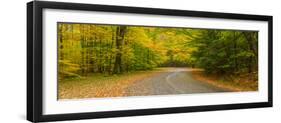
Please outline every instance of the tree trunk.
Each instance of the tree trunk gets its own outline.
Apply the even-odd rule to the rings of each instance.
[[[258,36],[254,34],[256,33],[250,32],[243,32],[244,35],[248,43],[249,50],[250,49],[253,53],[254,55],[254,59],[252,55],[249,59],[248,68],[249,70],[248,71],[249,73],[253,71],[254,67],[252,66],[255,66],[251,64],[253,64],[253,58],[254,60],[254,64],[257,65],[258,63],[258,53],[257,42],[256,44],[257,37],[255,36]],[[258,67],[254,68],[257,69],[257,68]]]
[[[62,60],[60,61],[64,60],[63,49],[63,24],[61,24],[61,27],[59,29],[60,34],[59,39],[60,44],[59,47],[59,60]],[[60,68],[63,72],[64,68],[64,65],[59,66],[62,68]]]
[[[122,49],[124,42],[124,38],[126,31],[127,27],[125,26],[119,26],[118,28],[117,26],[116,35],[116,47],[117,51],[115,59],[114,70],[113,69],[114,74],[122,73],[123,72],[122,65]]]
[[[113,54],[114,53],[110,52],[109,64],[108,73],[111,74],[112,74],[112,64]],[[114,38],[115,34],[114,36],[115,32],[114,34],[114,28],[112,28],[112,33],[111,42],[110,49],[112,49],[114,44]]]
[[[80,38],[81,50],[81,61],[80,68],[83,75],[86,71],[85,70],[85,53],[84,49],[85,45],[84,47],[85,43],[85,37],[84,39],[85,35],[84,30],[84,25],[81,24],[80,27],[80,32],[83,32],[80,34]]]

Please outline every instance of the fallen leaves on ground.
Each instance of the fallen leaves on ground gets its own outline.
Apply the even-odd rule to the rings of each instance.
[[[253,78],[256,78],[255,75],[251,74],[247,74],[242,76],[237,76],[232,79],[232,81],[228,80],[222,79],[222,77],[217,75],[206,75],[203,70],[198,69],[193,71],[192,72],[192,76],[196,79],[203,82],[206,82],[212,85],[217,87],[226,89],[234,92],[251,91],[257,91],[258,89],[258,83],[256,79]]]
[[[88,98],[109,97],[120,97],[124,95],[125,93],[125,89],[136,82],[150,77],[155,76],[166,70],[164,69],[155,69],[157,70],[147,71],[143,71],[128,73],[117,75],[105,76],[101,74],[92,74],[80,79],[70,79],[62,81],[59,81],[58,87],[59,99],[77,99]]]

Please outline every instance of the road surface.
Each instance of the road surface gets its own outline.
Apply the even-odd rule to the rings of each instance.
[[[159,75],[139,81],[132,85],[127,88],[124,95],[127,96],[136,96],[157,95],[162,95],[181,94],[202,93],[227,92],[227,90],[215,87],[205,82],[203,82],[196,80],[192,77],[191,72],[192,69],[188,68],[172,68],[168,70],[168,71],[160,73]]]

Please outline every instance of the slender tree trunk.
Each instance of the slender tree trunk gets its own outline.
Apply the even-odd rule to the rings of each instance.
[[[234,54],[236,57],[237,53],[237,39],[238,35],[237,37],[235,33],[234,34],[234,39],[233,37],[234,41],[233,39],[234,45]],[[237,59],[238,58],[234,57],[234,71],[236,72],[238,69]]]
[[[112,74],[112,64],[113,54],[111,51],[109,61],[109,66],[108,73],[111,74]],[[115,32],[115,31],[113,27],[112,28],[112,37],[111,42],[110,49],[112,49],[114,44],[114,41],[115,37],[114,39],[115,35],[114,36]]]
[[[100,37],[99,41],[99,45],[98,58],[99,58],[98,63],[99,64],[98,69],[99,73],[102,73],[102,59],[101,48],[102,50],[101,41],[102,40]]]
[[[59,48],[59,60],[63,61],[64,60],[63,47],[63,25],[62,23],[59,29],[60,34],[59,39],[60,42],[59,45],[60,43]],[[59,67],[62,67],[60,68],[63,72],[64,70],[64,65],[63,64]]]
[[[90,67],[91,68],[89,68],[91,73],[95,72],[94,71],[94,67],[93,54],[93,47],[94,49],[93,42],[94,37],[93,39],[94,36],[93,29],[93,25],[90,25],[90,35],[91,33],[90,40],[90,45],[89,43],[90,53],[89,55],[90,59],[89,58],[90,62],[89,60]]]
[[[85,40],[84,36],[85,38],[84,25],[81,24],[80,26],[80,30],[81,34],[80,33],[80,38],[81,42],[80,40],[81,48],[81,62],[80,67],[82,74],[85,74],[86,70],[85,72],[85,56],[84,58],[85,54],[84,48],[85,46]]]

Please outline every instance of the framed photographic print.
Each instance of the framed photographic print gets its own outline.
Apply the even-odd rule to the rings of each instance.
[[[272,16],[224,13],[148,8],[71,3],[36,1],[27,3],[27,120],[35,122],[84,119],[129,116],[176,113],[236,109],[266,107],[272,107]]]

